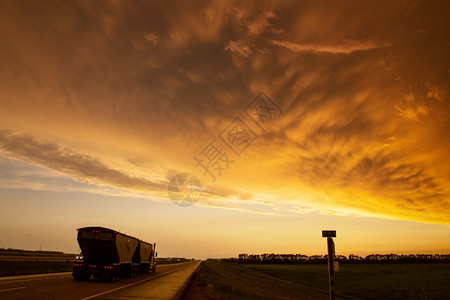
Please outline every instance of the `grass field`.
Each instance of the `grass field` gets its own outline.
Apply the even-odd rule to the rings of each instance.
[[[17,249],[0,249],[0,276],[9,276],[31,274],[49,273],[58,272],[67,272],[72,270],[73,262],[77,255],[75,254],[66,254],[62,252],[52,251],[29,251]]]
[[[199,296],[210,299],[327,299],[328,284],[327,265],[240,265],[233,263],[207,261],[202,264],[188,289],[185,300],[194,299]],[[348,264],[340,266],[340,272],[335,273],[335,290],[340,299],[350,297],[365,299],[450,299],[450,264]]]
[[[450,264],[344,264],[340,266],[340,272],[335,272],[335,289],[337,293],[353,296],[366,299],[450,299]],[[276,277],[318,288],[323,288],[328,286],[327,265],[245,265],[245,267],[254,270]]]
[[[214,299],[239,300],[268,299],[311,299],[318,300],[327,298],[327,294],[324,292],[313,290],[301,285],[285,281],[276,280],[272,277],[260,272],[254,271],[250,269],[242,267],[234,263],[223,263],[212,261],[203,261],[195,273],[183,296],[182,300]]]
[[[31,274],[51,273],[56,272],[67,272],[72,271],[73,262],[69,261],[30,261],[22,260],[18,261],[10,260],[0,260],[0,276],[9,276]]]

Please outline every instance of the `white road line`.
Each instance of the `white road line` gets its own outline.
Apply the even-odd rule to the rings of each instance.
[[[58,272],[56,273],[50,273],[38,274],[26,275],[22,275],[10,276],[0,277],[0,282],[3,281],[15,281],[19,280],[23,281],[27,281],[30,279],[45,279],[48,277],[53,277],[62,276],[70,274],[72,274],[72,272]]]
[[[185,266],[181,268],[180,268],[155,276],[149,278],[133,283],[123,286],[106,291],[98,294],[81,299],[81,300],[85,300],[90,299],[103,295],[131,286],[144,282],[158,278],[183,269],[188,267],[189,266]]]
[[[11,288],[3,290],[0,290],[0,292],[4,292],[9,291],[23,289],[28,287],[17,287],[15,288]]]

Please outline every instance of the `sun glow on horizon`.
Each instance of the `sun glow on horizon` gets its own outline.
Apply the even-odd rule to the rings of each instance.
[[[206,248],[190,245],[186,248],[190,256],[207,257],[207,252],[228,256],[237,252],[293,252],[304,239],[309,254],[322,247],[315,233],[326,225],[343,231],[342,249],[355,249],[361,253],[380,251],[449,251],[450,199],[450,129],[448,15],[449,3],[420,1],[415,4],[382,2],[359,4],[349,0],[337,4],[312,1],[293,3],[287,1],[254,3],[234,1],[195,1],[187,5],[143,1],[106,3],[71,1],[56,3],[41,1],[30,9],[25,3],[7,2],[0,4],[0,36],[5,46],[0,49],[0,201],[6,207],[0,215],[3,219],[0,243],[13,247],[36,247],[26,232],[35,232],[35,225],[49,228],[51,223],[66,233],[82,223],[108,224],[155,237],[165,243],[166,254],[190,240]],[[192,207],[176,207],[168,196],[168,183],[179,173],[190,173],[200,180],[202,192]],[[55,248],[72,249],[73,241],[65,237],[60,244],[49,241]],[[77,208],[79,201],[87,208],[105,210],[100,216]],[[383,246],[362,235],[366,230],[383,242]],[[24,205],[40,208],[36,210],[23,211]],[[116,222],[109,218],[116,214],[121,215]],[[20,232],[23,238],[14,238],[13,232]],[[153,226],[151,231],[140,226]]]

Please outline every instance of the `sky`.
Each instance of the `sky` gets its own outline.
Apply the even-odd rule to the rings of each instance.
[[[444,1],[11,1],[0,0],[0,247],[78,252],[75,229],[86,226],[105,226],[158,244],[159,256],[212,257],[235,257],[240,253],[281,253],[326,254],[326,242],[321,236],[321,229],[337,229],[336,248],[337,254],[406,253],[450,253],[450,90],[450,3]],[[172,181],[189,177],[181,194],[189,197],[180,204],[170,192]]]

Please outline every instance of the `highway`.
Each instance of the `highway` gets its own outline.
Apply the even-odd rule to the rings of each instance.
[[[158,265],[155,273],[146,274],[133,278],[122,278],[117,282],[111,283],[93,279],[89,281],[74,281],[70,272],[50,274],[8,277],[4,278],[0,278],[0,299],[86,299],[121,299],[122,297],[132,297],[135,299],[172,299],[183,286],[186,280],[195,270],[199,266],[199,261],[193,262],[163,265]]]

